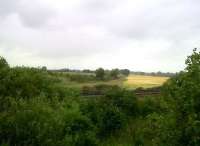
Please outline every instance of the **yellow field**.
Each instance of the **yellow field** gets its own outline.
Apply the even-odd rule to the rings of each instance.
[[[124,82],[124,86],[127,88],[136,88],[140,87],[147,88],[159,86],[163,84],[163,83],[169,79],[169,77],[163,77],[153,76],[137,75],[130,75],[126,78],[128,79]]]

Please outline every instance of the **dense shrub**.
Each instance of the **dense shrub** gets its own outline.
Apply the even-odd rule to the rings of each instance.
[[[0,69],[7,68],[9,68],[9,66],[5,58],[4,58],[0,56]]]
[[[120,110],[128,116],[136,116],[138,112],[138,104],[137,99],[133,91],[129,91],[124,89],[118,88],[120,87],[116,87],[111,89],[106,92],[106,97],[105,99],[107,103],[111,103],[119,108],[120,108]]]
[[[86,146],[90,145],[93,146],[97,145],[96,132],[94,128],[95,128],[93,124],[91,123],[90,119],[89,119],[85,116],[84,116],[79,113],[75,113],[71,115],[68,115],[65,123],[65,127],[64,130],[67,135],[66,139],[67,141],[66,145],[79,146]]]
[[[51,98],[52,97],[57,97],[64,98],[69,92],[70,90],[71,94],[69,95],[73,95],[77,94],[77,91],[71,89],[69,90],[63,85],[61,84],[59,79],[50,75],[47,71],[39,68],[18,67],[14,67],[16,68],[6,68],[0,69],[0,96],[4,96],[2,97],[8,96],[18,98],[31,98],[37,96],[43,96]]]
[[[200,145],[200,82],[200,53],[194,50],[193,54],[187,58],[185,71],[179,73],[166,82],[162,89],[163,93],[163,97],[143,97],[138,100],[135,96],[133,91],[128,91],[117,86],[99,85],[92,87],[84,87],[81,93],[76,89],[68,87],[61,82],[58,74],[50,73],[45,69],[21,67],[10,68],[5,59],[0,58],[0,145],[31,146],[63,146],[67,145],[74,146],[93,146],[98,145],[100,141],[104,140],[109,137],[114,135],[125,127],[131,119],[136,126],[130,127],[130,131],[133,130],[131,137],[133,138],[132,145],[167,146],[196,146]],[[73,75],[72,80],[78,82],[84,82],[94,78],[89,76],[85,80],[83,76]],[[81,98],[81,94],[85,95],[100,95],[90,97],[86,96]]]
[[[10,106],[7,110],[7,112],[5,112],[1,113],[0,124],[0,143],[7,143],[10,145],[15,145],[19,146],[32,145],[32,146],[37,145],[53,145],[53,143],[58,144],[61,140],[59,136],[62,128],[62,123],[56,121],[60,121],[60,117],[56,113],[48,104],[47,101],[38,100],[34,99],[35,100],[26,101],[22,99],[19,100],[17,99],[10,98],[11,105]]]
[[[128,116],[130,115],[132,116],[137,114],[139,109],[138,110],[137,99],[133,91],[129,91],[124,89],[122,89],[118,86],[113,85],[96,85],[98,86],[90,87],[84,87],[82,92],[84,96],[85,95],[102,95],[102,98],[98,100],[100,100],[101,104],[108,104],[116,106],[118,108],[124,113]]]
[[[200,137],[199,139],[200,131],[200,125],[197,123],[200,123],[200,89],[200,53],[199,51],[198,53],[196,49],[194,49],[193,54],[186,59],[186,63],[187,67],[186,67],[185,71],[182,72],[178,74],[170,80],[164,85],[163,90],[167,100],[174,106],[172,106],[176,119],[176,130],[180,133],[176,138],[178,145],[185,146],[191,145],[195,146],[200,144]],[[195,128],[197,130],[194,130],[194,126]]]
[[[100,115],[100,120],[98,124],[99,131],[98,132],[99,136],[102,137],[110,136],[110,135],[118,130],[119,130],[124,127],[125,118],[123,114],[118,108],[113,106],[108,106],[108,104],[105,108],[104,106],[104,111],[100,114],[101,116]]]
[[[6,60],[2,57],[0,57],[0,94],[4,95],[4,93],[5,95],[7,91],[7,87],[5,86],[7,83],[8,74],[9,70],[10,69],[8,64]]]
[[[115,134],[116,131],[121,129],[124,125],[124,123],[126,120],[125,116],[119,108],[111,104],[108,105],[107,103],[101,101],[97,101],[93,100],[91,101],[89,101],[82,105],[82,113],[87,116],[91,120],[94,125],[96,125],[97,131],[99,138],[107,138],[105,137],[112,135],[110,134]]]
[[[70,73],[66,73],[65,76],[67,78],[71,81],[83,83],[85,82],[96,81],[96,79],[94,75],[90,74],[77,74],[79,73],[75,74],[71,73],[70,75]]]
[[[155,112],[158,113],[162,114],[163,113],[168,113],[169,111],[168,112],[169,108],[170,108],[168,104],[163,97],[155,97],[157,98],[150,96],[145,96],[147,97],[143,97],[143,99],[138,102],[138,108],[140,116],[146,117],[148,115]]]
[[[89,99],[81,105],[81,110],[83,114],[89,117],[93,123],[93,124],[97,126],[98,136],[101,138],[105,138],[114,134],[124,127],[126,122],[131,118],[135,118],[138,112],[138,108],[137,101],[135,97],[133,92],[129,91],[127,91],[118,87],[113,87],[108,90],[105,91],[105,95],[100,97]]]
[[[61,146],[66,145],[79,146],[96,145],[97,143],[95,136],[95,131],[93,126],[90,121],[87,117],[82,115],[79,111],[78,104],[75,102],[61,102],[58,100],[54,99],[53,102],[44,98],[36,98],[28,100],[26,99],[19,99],[9,98],[10,105],[6,111],[0,113],[0,144],[7,143],[8,145],[25,146],[29,145],[30,146]]]
[[[104,79],[105,75],[105,70],[103,68],[99,68],[95,71],[95,75],[97,79],[102,80]]]
[[[146,146],[146,145],[151,146],[175,146],[178,144],[176,140],[177,137],[175,137],[179,134],[178,131],[176,131],[175,119],[173,114],[162,114],[154,112],[150,114],[149,114],[145,117],[142,120],[140,124],[139,122],[139,128],[136,128],[135,130],[135,134],[134,138],[133,145],[137,145]]]
[[[126,76],[128,76],[130,74],[130,70],[126,69],[122,69],[121,71],[120,69],[120,73]]]
[[[78,90],[64,86],[57,77],[49,73],[46,69],[22,67],[18,67],[10,68],[4,58],[0,58],[0,63],[0,145],[33,146],[61,146],[66,145],[79,146],[96,145],[97,143],[95,127],[87,116],[82,115],[79,109],[79,105],[78,100],[72,99],[69,97],[77,97],[80,95]],[[69,98],[63,98],[67,96]]]
[[[102,94],[98,91],[97,90],[94,86],[83,86],[81,90],[81,94],[84,95],[100,95]]]
[[[119,73],[119,69],[112,69],[110,72],[110,77],[113,79],[117,79],[119,75],[120,71]]]
[[[82,94],[85,95],[106,95],[106,94],[114,89],[116,89],[117,92],[117,89],[120,89],[119,86],[115,85],[110,85],[102,84],[98,84],[100,85],[90,86],[83,86],[82,89]]]

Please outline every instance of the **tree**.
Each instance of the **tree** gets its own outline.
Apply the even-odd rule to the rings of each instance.
[[[98,79],[103,80],[105,75],[105,72],[103,68],[98,68],[95,72],[97,80]]]
[[[8,68],[9,66],[7,62],[4,58],[0,56],[0,69],[5,68],[5,67]]]
[[[88,73],[92,73],[92,70],[86,69],[85,69],[81,72]]]
[[[43,70],[41,71],[47,71],[47,67],[45,66],[44,65],[41,69]]]
[[[113,79],[117,79],[119,74],[119,70],[118,69],[114,69],[110,71],[110,75]]]
[[[123,69],[119,71],[122,73],[120,74],[122,74],[126,76],[128,76],[130,73],[131,72],[127,69]]]
[[[171,101],[172,106],[175,114],[176,120],[176,129],[174,130],[177,130],[179,134],[177,137],[177,143],[181,146],[195,146],[200,145],[200,141],[199,137],[200,133],[200,92],[200,52],[197,52],[197,49],[194,49],[192,55],[187,58],[185,62],[187,67],[186,66],[185,71],[180,72],[180,73],[173,77],[167,82],[165,84],[163,88],[167,100]]]
[[[8,85],[8,81],[10,80],[9,75],[10,70],[9,66],[7,62],[4,58],[0,56],[0,96],[8,92],[8,87],[10,87],[6,85]]]

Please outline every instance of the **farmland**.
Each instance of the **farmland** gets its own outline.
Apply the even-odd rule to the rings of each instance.
[[[63,82],[65,84],[69,86],[77,88],[81,88],[84,86],[93,86],[102,84],[109,85],[115,85],[119,86],[123,88],[130,89],[135,89],[140,87],[145,88],[150,88],[160,86],[164,84],[169,78],[170,77],[156,76],[144,75],[140,75],[130,74],[129,76],[125,77],[123,76],[117,79],[110,80],[106,81],[87,81],[79,83],[78,83],[74,81],[68,81],[70,80],[66,77],[62,76],[60,78]],[[90,75],[94,76],[94,74],[86,73],[77,73],[79,74],[78,75],[90,76]],[[77,74],[72,72],[67,74]]]
[[[124,86],[125,87],[129,89],[132,89],[140,87],[146,88],[157,87],[155,86],[160,86],[164,83],[169,79],[169,77],[165,77],[153,76],[140,75],[136,75],[130,74],[132,75],[129,75],[126,79],[123,84]]]

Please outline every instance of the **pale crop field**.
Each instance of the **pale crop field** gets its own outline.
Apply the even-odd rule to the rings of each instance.
[[[137,87],[149,88],[153,87],[160,86],[170,78],[168,77],[161,77],[155,76],[139,75],[134,75],[132,74],[128,76],[126,80],[125,80],[123,85],[125,85],[123,86],[130,89],[139,88]]]

